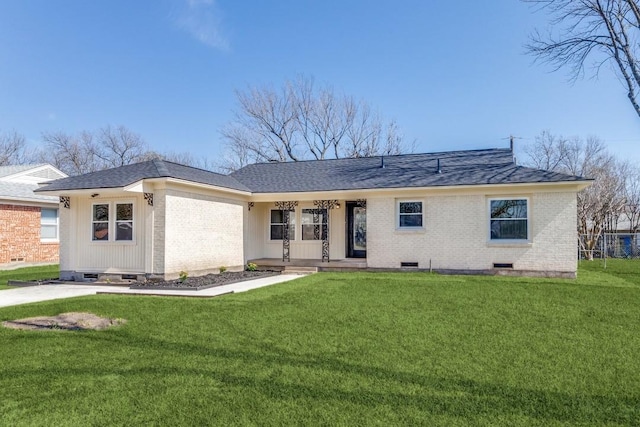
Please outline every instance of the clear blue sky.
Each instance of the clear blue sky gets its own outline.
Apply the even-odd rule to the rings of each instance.
[[[397,120],[407,140],[416,140],[418,152],[507,146],[510,133],[523,138],[516,143],[524,144],[545,129],[560,135],[600,136],[614,154],[640,162],[640,119],[635,115],[623,89],[609,68],[603,69],[597,80],[587,78],[571,85],[563,72],[551,73],[548,67],[532,64],[532,58],[524,55],[523,45],[532,29],[546,26],[546,17],[517,0],[466,1],[292,0],[255,1],[244,0],[3,0],[0,4],[0,130],[17,130],[36,145],[42,132],[60,130],[71,133],[121,124],[142,135],[152,148],[161,151],[185,151],[215,160],[223,154],[219,129],[232,118],[236,89],[265,84],[279,85],[301,73],[371,103],[384,117]]]

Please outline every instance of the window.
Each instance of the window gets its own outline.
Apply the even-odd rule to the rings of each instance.
[[[322,225],[324,217],[327,213],[326,209],[322,209],[318,210],[314,209],[302,209],[301,218],[302,236],[302,240],[318,240],[322,239]]]
[[[106,203],[94,204],[92,207],[92,241],[107,241],[111,240],[120,241],[133,241],[133,235],[134,219],[133,212],[133,203],[115,203],[114,204]],[[109,212],[115,210],[115,216]],[[113,235],[109,231],[114,231]],[[110,238],[110,234],[115,237]]]
[[[116,240],[127,241],[133,240],[133,203],[123,203],[121,204],[116,204]]]
[[[289,240],[295,240],[295,212],[293,211],[271,210],[270,215],[270,240],[284,240],[284,232],[286,220],[286,217],[289,217]]]
[[[528,240],[528,199],[502,199],[500,200],[490,200],[490,236],[491,240]]]
[[[398,206],[399,220],[398,224],[399,228],[417,228],[423,226],[423,203],[420,201],[399,201]]]
[[[92,225],[92,240],[97,241],[105,241],[109,240],[109,204],[93,204]]]
[[[59,236],[58,235],[58,209],[42,208],[41,211],[41,240],[46,241],[51,241],[58,240]]]

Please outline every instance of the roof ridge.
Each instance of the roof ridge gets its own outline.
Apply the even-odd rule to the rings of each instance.
[[[448,155],[453,155],[461,153],[492,152],[502,152],[509,153],[511,152],[510,148],[486,148],[482,149],[475,149],[446,151],[428,152],[412,153],[390,154],[380,154],[367,156],[357,157],[327,158],[329,159],[306,159],[294,161],[273,161],[275,162],[268,161],[252,163],[245,166],[269,164],[292,164],[301,163],[324,162],[329,162],[355,160],[378,158],[382,157],[389,158],[394,158],[414,156],[425,156]]]
[[[167,167],[164,160],[160,159],[153,159],[152,161],[155,167],[157,172],[159,175],[159,177],[167,177],[171,176]]]

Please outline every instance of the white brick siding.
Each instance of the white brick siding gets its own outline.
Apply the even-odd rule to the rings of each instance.
[[[576,248],[576,192],[540,193],[505,195],[473,194],[455,195],[437,195],[411,196],[411,200],[422,199],[424,204],[424,229],[407,231],[397,229],[396,206],[397,199],[393,197],[369,198],[367,204],[368,251],[367,256],[368,267],[376,268],[399,268],[401,262],[418,262],[420,268],[429,268],[430,262],[434,269],[488,270],[492,268],[494,263],[512,263],[515,270],[524,270],[546,272],[575,272],[577,263]],[[529,198],[530,243],[516,244],[489,242],[489,219],[488,198],[495,197],[525,197]]]
[[[244,265],[243,252],[243,219],[245,203],[237,201],[170,189],[166,191],[164,215],[164,228],[158,223],[156,229],[156,243],[162,238],[159,228],[164,229],[164,274],[168,277],[176,276],[182,269],[192,275],[198,272],[215,271],[222,266],[229,268],[240,268]]]

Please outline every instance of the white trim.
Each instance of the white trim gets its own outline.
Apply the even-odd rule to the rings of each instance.
[[[487,244],[491,246],[515,246],[530,245],[532,244],[531,235],[531,196],[515,195],[509,195],[507,196],[503,196],[497,197],[493,196],[487,198]],[[513,218],[516,220],[521,220],[525,219],[527,222],[527,235],[526,239],[493,239],[491,236],[491,221],[495,219],[491,219],[491,201],[499,201],[502,200],[525,200],[527,204],[526,207],[527,218]]]
[[[271,223],[271,211],[281,211],[280,209],[276,208],[269,207],[267,210],[268,219],[267,220],[268,227],[267,232],[267,240],[266,238],[267,243],[277,243],[282,244],[283,239],[271,239],[271,225],[282,225],[284,234],[284,223]],[[296,238],[298,234],[297,231],[297,226],[298,222],[297,219],[299,209],[297,208],[292,211],[293,215],[293,223],[293,227],[294,235],[292,239],[290,235],[290,242],[294,242],[298,240]]]
[[[136,220],[137,204],[135,199],[120,199],[116,200],[96,200],[91,202],[90,216],[89,220],[90,224],[90,244],[103,245],[130,245],[136,243],[135,234],[136,228],[138,225]],[[123,204],[132,204],[132,221],[119,221],[122,222],[132,222],[132,236],[131,240],[116,240],[117,224],[117,206]],[[93,239],[94,232],[93,223],[102,223],[107,222],[108,226],[108,239],[104,240]],[[108,220],[106,221],[94,221],[93,216],[95,205],[108,205]]]
[[[400,198],[395,200],[395,227],[396,231],[420,231],[425,229],[425,199],[421,198],[410,198],[404,199],[405,198]],[[401,226],[400,221],[401,214],[400,211],[400,203],[421,203],[421,211],[419,214],[421,216],[421,226]],[[412,213],[406,213],[401,215],[406,215],[417,216],[418,214]]]
[[[316,209],[315,207],[301,207],[299,215],[300,215],[300,241],[308,243],[318,242],[322,242],[322,229],[323,225],[322,216],[327,216],[327,225],[330,231],[329,222],[328,209],[319,209],[325,212],[320,214],[319,223],[315,223],[303,224],[302,219],[303,214],[304,214],[303,210],[310,210],[312,211]],[[318,239],[304,239],[303,228],[304,225],[310,225],[312,226],[319,225],[320,235]]]
[[[482,184],[412,187],[382,188],[349,189],[321,191],[299,192],[281,192],[255,193],[193,182],[186,180],[159,178],[143,179],[144,184],[167,183],[174,183],[248,196],[247,201],[260,202],[271,202],[275,200],[286,201],[309,201],[328,198],[346,200],[361,198],[366,198],[367,194],[376,193],[380,194],[391,193],[398,193],[398,191],[415,192],[427,192],[431,194],[454,191],[488,191],[505,189],[524,188],[555,187],[554,191],[579,191],[592,184],[593,180],[551,182],[541,183],[536,182],[526,183]],[[104,194],[126,191],[139,191],[139,181],[123,187],[105,188],[94,188],[70,190],[54,190],[48,191],[43,187],[39,189],[38,194],[49,195],[79,195],[97,193]],[[543,191],[553,191],[548,188]]]

